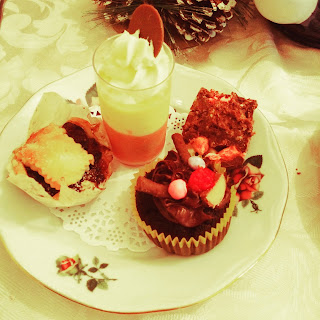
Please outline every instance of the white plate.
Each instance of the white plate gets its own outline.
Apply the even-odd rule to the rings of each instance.
[[[22,143],[25,139],[29,121],[36,106],[44,92],[54,91],[69,99],[84,98],[86,92],[94,82],[94,72],[90,67],[49,85],[36,93],[6,127],[0,138],[0,231],[4,242],[13,259],[31,275],[52,290],[72,300],[94,308],[112,312],[131,313],[173,309],[194,304],[214,295],[245,273],[268,249],[277,235],[287,198],[288,184],[286,169],[277,143],[271,127],[258,109],[255,113],[255,134],[251,142],[248,155],[263,154],[263,164],[261,169],[264,175],[260,189],[264,194],[257,202],[261,211],[253,214],[249,205],[243,209],[239,203],[238,215],[232,218],[230,229],[224,240],[215,248],[204,255],[189,257],[169,255],[159,248],[154,248],[144,253],[134,253],[127,250],[112,252],[102,247],[92,247],[81,241],[78,235],[63,229],[61,221],[50,213],[48,209],[37,203],[17,188],[6,181],[5,167],[12,150]],[[227,93],[237,90],[221,79],[177,65],[174,70],[172,105],[183,111],[187,111],[201,86]],[[79,283],[71,276],[62,276],[57,274],[56,259],[62,256],[72,257],[78,255],[88,267],[93,266],[93,260],[96,256],[101,263],[107,263],[108,267],[102,270],[107,277],[118,279],[108,281],[108,289],[104,290],[97,288],[92,291],[88,290],[86,283],[89,278],[84,275]]]

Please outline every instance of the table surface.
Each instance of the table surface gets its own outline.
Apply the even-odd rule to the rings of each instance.
[[[213,74],[229,82],[245,96],[257,100],[260,108],[272,126],[280,146],[287,167],[290,186],[288,200],[278,235],[268,252],[245,274],[237,281],[215,296],[204,302],[178,310],[145,314],[126,315],[106,313],[77,304],[47,289],[25,272],[13,261],[1,242],[0,245],[0,319],[31,319],[35,320],[76,319],[236,319],[320,319],[320,117],[320,50],[302,46],[289,40],[257,13],[245,28],[233,18],[225,30],[205,45],[186,50],[176,56],[176,61],[186,66]],[[92,22],[86,13],[96,8],[90,0],[31,0],[27,1],[9,0],[5,3],[4,15],[0,31],[0,131],[29,98],[45,85],[91,65],[93,51],[101,41],[115,33],[111,28]]]

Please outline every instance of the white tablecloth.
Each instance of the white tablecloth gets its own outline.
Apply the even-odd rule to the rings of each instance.
[[[260,108],[271,123],[279,143],[288,171],[290,190],[287,204],[278,236],[268,252],[244,275],[229,287],[207,301],[179,310],[138,315],[125,315],[113,314],[91,309],[68,300],[49,290],[22,270],[11,258],[0,242],[0,319],[64,320],[75,319],[83,320],[108,319],[161,319],[239,319],[320,319],[320,313],[320,50],[304,47],[292,42],[277,31],[257,13],[245,29],[233,18],[224,32],[205,45],[188,50],[177,56],[177,62],[218,76],[230,83],[246,96],[257,100]],[[0,31],[0,130],[37,90],[51,82],[90,65],[94,49],[101,41],[115,32],[102,24],[97,25],[85,14],[96,7],[88,0],[30,0],[26,1],[8,0],[5,5],[4,17]]]

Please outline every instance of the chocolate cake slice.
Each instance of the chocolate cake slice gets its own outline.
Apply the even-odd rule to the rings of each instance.
[[[219,151],[225,148],[233,146],[240,152],[246,152],[250,139],[253,135],[253,113],[257,106],[257,102],[251,99],[247,99],[240,97],[234,92],[229,95],[217,92],[218,91],[201,88],[192,106],[183,129],[183,137],[186,143],[190,142],[194,139],[200,137],[206,137],[209,142],[209,147]]]

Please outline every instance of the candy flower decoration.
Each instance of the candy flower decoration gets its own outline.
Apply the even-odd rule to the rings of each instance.
[[[248,200],[252,198],[254,192],[259,191],[260,187],[260,182],[264,175],[261,173],[259,168],[251,164],[252,163],[247,163],[243,168],[237,169],[233,172],[233,179],[237,189],[237,195],[240,201],[244,200]]]
[[[312,14],[316,8],[318,0],[262,0],[254,0],[257,9],[263,17],[275,23],[280,24],[299,24],[303,22],[309,18]]]

